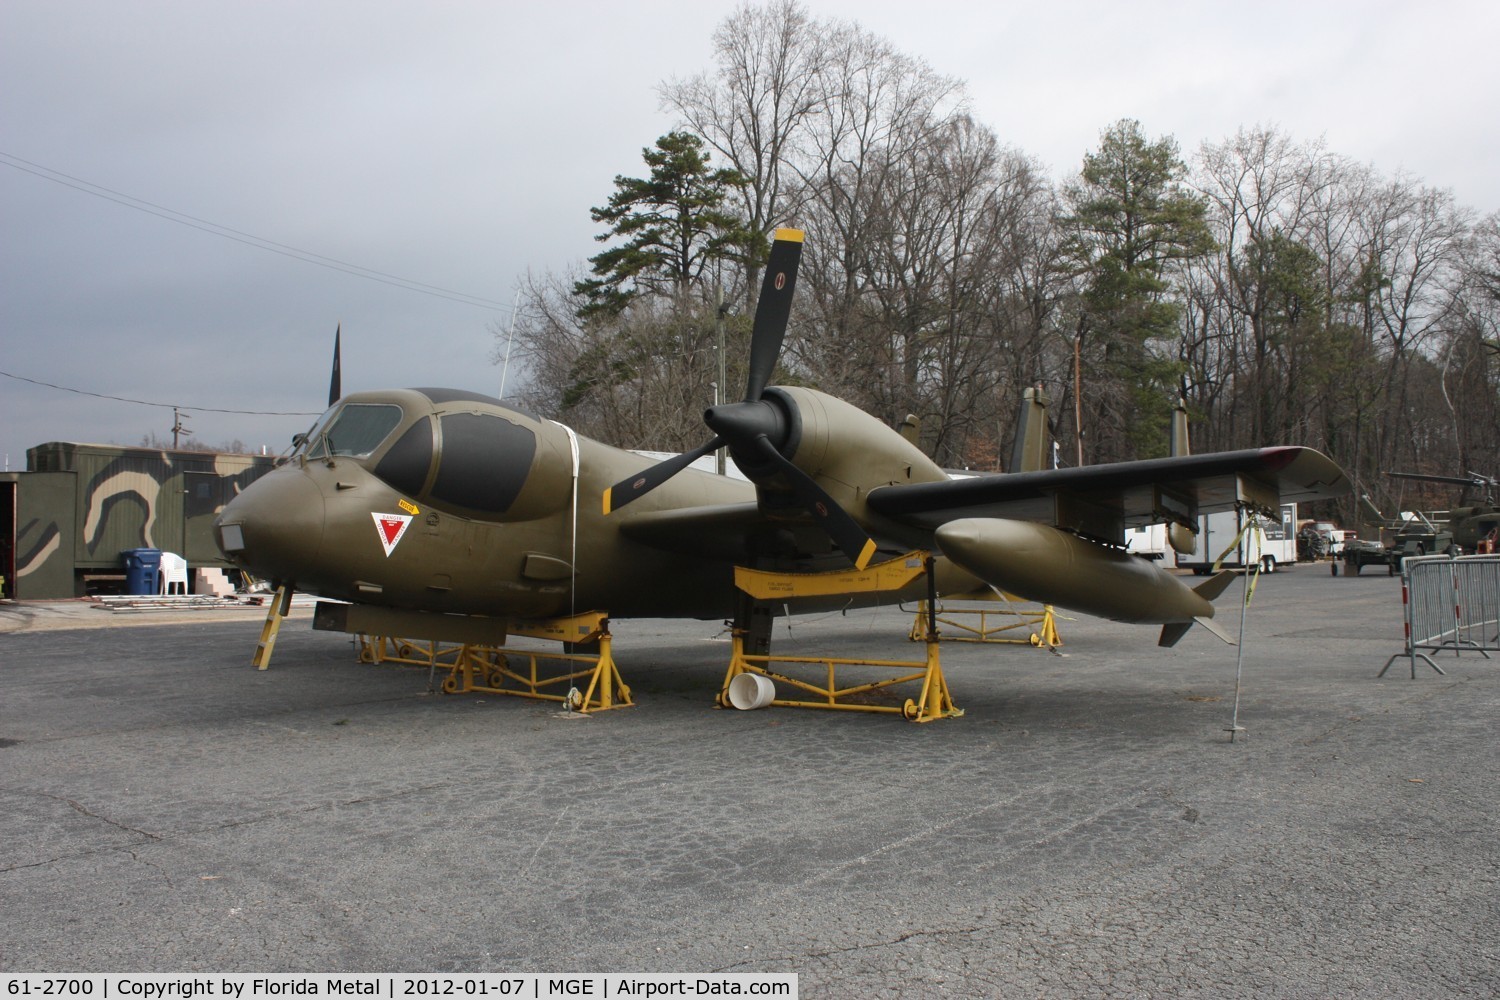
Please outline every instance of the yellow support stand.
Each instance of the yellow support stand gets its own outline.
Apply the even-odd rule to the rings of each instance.
[[[367,664],[396,663],[407,665],[433,667],[455,667],[463,645],[444,644],[434,640],[415,640],[384,636],[359,634],[359,661]]]
[[[1063,644],[1056,626],[1054,608],[1050,605],[1043,605],[1040,611],[1012,608],[960,607],[938,603],[934,610],[938,622],[957,630],[962,634],[946,634],[944,641],[1023,644],[1054,649]],[[912,641],[922,641],[930,608],[925,599],[918,604],[908,638]],[[979,594],[955,596],[954,601],[980,603],[997,601],[995,597]],[[1021,629],[1028,630],[1023,637],[1015,637],[1004,634]],[[1024,603],[1008,594],[1002,594],[1000,600]],[[998,620],[1000,624],[993,624],[992,619]],[[971,623],[977,617],[978,625]]]
[[[291,586],[283,585],[276,590],[272,601],[268,609],[267,616],[251,664],[258,670],[264,671],[268,668],[280,628],[289,613],[292,594]]]
[[[563,703],[572,711],[583,713],[633,706],[630,688],[625,684],[612,654],[612,641],[606,613],[592,612],[565,618],[511,623],[510,634],[582,645],[598,645],[598,653],[557,653],[472,643],[454,645],[377,636],[361,636],[360,661],[370,663],[395,662],[449,670],[441,689],[448,694],[473,693],[502,694]],[[545,673],[541,661],[556,661],[567,665],[562,673]]]
[[[899,714],[911,721],[922,722],[964,715],[953,701],[942,672],[935,616],[928,614],[925,633],[926,653],[924,660],[888,660],[760,655],[744,652],[744,629],[733,631],[731,660],[717,701],[721,707],[730,706],[730,684],[741,674],[755,674],[798,690],[805,697],[771,698],[769,705]],[[901,589],[925,573],[933,590],[932,555],[918,551],[866,569],[814,574],[777,574],[736,567],[736,587],[761,600]],[[840,687],[838,673],[841,668],[899,671],[898,676]],[[871,703],[871,697],[887,693],[893,686],[921,681],[920,693],[899,705]],[[819,668],[820,680],[811,680],[771,669],[774,663]]]
[[[965,714],[954,703],[941,669],[938,642],[927,642],[927,654],[925,660],[888,660],[760,655],[744,653],[742,635],[737,631],[733,637],[731,661],[719,698],[720,707],[729,707],[729,685],[739,674],[754,673],[812,696],[800,698],[772,698],[769,705],[899,714],[908,720],[921,723]],[[904,670],[899,676],[841,687],[836,675],[841,667]],[[923,683],[916,699],[909,698],[901,705],[878,704],[857,700],[899,685],[919,681]],[[772,669],[771,664],[794,664],[822,667],[823,682],[794,677]]]

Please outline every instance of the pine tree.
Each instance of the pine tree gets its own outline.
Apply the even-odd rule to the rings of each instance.
[[[1079,182],[1066,189],[1071,212],[1061,220],[1067,234],[1065,251],[1084,284],[1076,333],[1081,351],[1089,360],[1094,389],[1090,408],[1103,419],[1090,431],[1101,444],[1095,460],[1141,457],[1164,446],[1166,422],[1174,392],[1175,362],[1150,346],[1174,337],[1179,317],[1178,305],[1168,292],[1174,266],[1212,251],[1213,242],[1206,220],[1206,202],[1183,185],[1187,170],[1171,137],[1148,143],[1135,120],[1119,121],[1102,135],[1099,151],[1086,155]]]
[[[602,242],[623,238],[624,242],[590,258],[592,278],[575,283],[574,292],[585,300],[579,310],[580,317],[620,314],[631,301],[642,295],[665,297],[679,304],[709,269],[724,263],[742,264],[767,252],[763,237],[750,231],[742,219],[724,206],[730,193],[748,183],[736,170],[711,168],[702,140],[682,131],[661,136],[654,148],[643,149],[643,157],[651,172],[648,178],[615,177],[616,191],[605,206],[591,209],[592,220],[609,225],[608,231],[595,238]]]

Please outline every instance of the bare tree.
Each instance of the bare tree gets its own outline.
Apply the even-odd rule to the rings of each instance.
[[[701,412],[713,402],[717,360],[712,307],[647,297],[634,300],[617,316],[579,318],[582,297],[575,289],[576,275],[549,276],[539,279],[529,277],[523,286],[514,331],[517,354],[528,372],[527,388],[517,395],[520,402],[537,413],[567,423],[581,433],[621,447],[681,451],[702,443]],[[743,360],[748,339],[748,321],[734,316],[726,325],[731,385],[744,378]]]
[[[819,339],[799,338],[790,347],[815,381],[835,375],[852,384],[856,401],[890,420],[899,420],[910,406],[920,364],[916,335],[922,321],[908,297],[904,311],[894,303],[903,293],[886,285],[905,252],[891,209],[914,194],[914,165],[932,163],[935,150],[949,138],[948,130],[962,106],[963,88],[864,30],[849,25],[828,34],[823,78],[824,96],[807,129],[805,147],[795,166],[802,184],[803,219],[819,236],[805,263],[805,282]]]
[[[818,18],[799,0],[737,6],[713,35],[714,65],[704,73],[660,85],[661,103],[746,183],[727,193],[752,234],[791,224],[808,230],[799,292],[778,380],[814,384],[896,423],[911,411],[923,419],[923,447],[945,464],[1002,468],[1022,388],[1042,384],[1052,398],[1054,437],[1091,433],[1095,461],[1159,453],[1167,400],[1175,389],[1190,401],[1199,448],[1227,449],[1284,441],[1320,446],[1351,469],[1359,492],[1378,485],[1393,462],[1443,472],[1500,467],[1500,216],[1478,222],[1447,193],[1379,172],[1271,127],[1244,128],[1200,148],[1190,179],[1171,139],[1148,143],[1128,120],[1107,129],[1076,182],[1060,187],[968,113],[964,86],[853,23]],[[593,434],[629,446],[686,447],[702,438],[696,415],[713,394],[712,297],[701,279],[669,309],[663,297],[644,294],[615,316],[583,320],[567,280],[528,281],[516,334],[531,368],[531,405]],[[745,306],[729,323],[731,366],[741,365],[761,264],[716,261],[713,277]],[[1073,371],[1075,347],[1084,366],[1087,407],[1078,407]]]
[[[1429,466],[1421,470],[1451,475],[1473,472],[1491,476],[1500,475],[1500,213],[1478,222],[1465,249],[1462,287],[1457,290],[1442,336],[1443,343],[1439,354],[1441,373],[1440,387],[1444,406],[1450,419],[1454,453],[1450,466]]]
[[[1378,453],[1386,458],[1412,462],[1417,459],[1418,415],[1437,394],[1414,396],[1413,376],[1427,356],[1431,338],[1444,326],[1453,307],[1464,243],[1470,223],[1468,213],[1455,205],[1451,193],[1423,187],[1400,176],[1376,192],[1363,216],[1367,258],[1375,272],[1367,289],[1373,300],[1374,327],[1388,356],[1389,388]]]
[[[1226,321],[1234,339],[1229,346],[1234,359],[1230,366],[1242,375],[1244,383],[1231,398],[1253,440],[1285,434],[1288,417],[1303,401],[1289,404],[1288,357],[1297,348],[1284,337],[1288,327],[1285,309],[1289,293],[1305,304],[1313,288],[1301,287],[1294,292],[1289,283],[1305,286],[1307,267],[1312,263],[1304,253],[1296,266],[1289,258],[1304,246],[1303,227],[1322,186],[1331,180],[1322,168],[1322,144],[1300,146],[1276,129],[1243,130],[1221,144],[1206,144],[1200,149],[1198,189],[1208,198],[1217,249],[1216,294],[1227,311]],[[1302,315],[1295,323],[1304,329],[1324,319],[1323,315]]]
[[[778,0],[760,8],[744,2],[717,28],[712,39],[718,68],[684,80],[665,82],[658,88],[663,105],[679,114],[685,126],[704,140],[724,161],[749,180],[739,193],[749,229],[764,236],[793,215],[795,181],[789,182],[787,165],[799,136],[824,97],[821,79],[824,48],[822,30],[797,0]],[[745,282],[746,311],[752,311],[758,289],[758,266],[752,266]]]

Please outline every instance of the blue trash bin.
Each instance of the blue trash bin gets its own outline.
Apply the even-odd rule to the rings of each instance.
[[[121,555],[126,571],[126,592],[132,596],[157,595],[160,590],[160,569],[162,550],[153,548],[140,548],[122,551]]]

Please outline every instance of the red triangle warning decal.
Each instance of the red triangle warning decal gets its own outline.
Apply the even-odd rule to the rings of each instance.
[[[410,515],[403,514],[375,513],[371,512],[385,553],[388,558],[404,534],[412,519]]]

